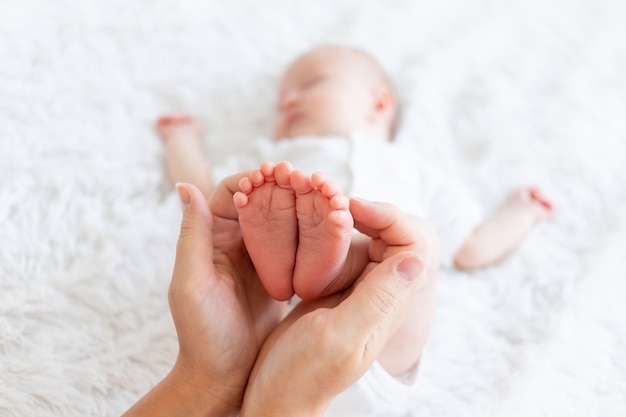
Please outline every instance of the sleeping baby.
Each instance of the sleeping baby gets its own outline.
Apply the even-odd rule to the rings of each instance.
[[[166,115],[157,120],[157,129],[165,144],[167,171],[172,182],[188,182],[197,185],[207,196],[225,185],[213,185],[227,175],[250,168],[252,159],[258,168],[237,175],[237,190],[229,189],[249,255],[267,292],[278,300],[289,300],[294,294],[305,300],[331,294],[352,284],[343,280],[346,264],[364,266],[368,259],[348,252],[354,232],[347,196],[392,203],[403,211],[416,216],[416,223],[427,230],[432,225],[439,238],[429,236],[429,245],[443,264],[466,270],[484,267],[500,261],[516,247],[533,225],[551,214],[552,204],[536,186],[515,190],[495,214],[484,220],[478,205],[458,183],[448,178],[436,164],[421,157],[411,148],[393,141],[399,114],[397,97],[392,82],[376,60],[360,50],[339,45],[324,45],[313,49],[298,57],[287,69],[280,82],[273,138],[253,145],[248,158],[234,157],[220,166],[211,166],[203,153],[202,130],[197,120],[188,115]],[[419,293],[402,327],[387,345],[376,363],[357,384],[336,400],[335,408],[347,404],[355,415],[400,412],[409,397],[411,385],[429,330],[434,308],[434,282],[429,288]],[[288,161],[275,164],[269,161]]]

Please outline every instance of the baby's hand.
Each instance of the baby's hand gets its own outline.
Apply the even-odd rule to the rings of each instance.
[[[199,138],[202,134],[202,128],[200,122],[192,116],[183,114],[173,114],[171,115],[164,115],[158,118],[156,124],[156,128],[158,132],[165,141],[183,137],[188,137]]]
[[[539,187],[527,187],[514,191],[509,198],[509,204],[517,205],[531,209],[537,220],[545,220],[551,217],[554,211],[554,205],[542,192]]]

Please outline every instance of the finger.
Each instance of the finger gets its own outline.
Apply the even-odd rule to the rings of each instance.
[[[410,218],[404,214],[396,207],[387,203],[371,202],[360,199],[352,198],[350,201],[350,210],[355,221],[355,227],[363,233],[373,238],[380,238],[388,240],[390,244],[399,245],[411,244],[415,239],[412,233],[413,226],[410,221]]]
[[[554,207],[551,201],[543,194],[542,190],[538,187],[531,187],[529,190],[530,197],[534,200],[538,202],[543,208],[551,212],[551,210],[552,212]]]
[[[376,255],[374,261],[380,261],[387,248],[398,246],[399,250],[390,252],[395,253],[404,250],[413,250],[423,259],[428,259],[428,240],[432,241],[434,233],[431,226],[417,218],[405,214],[393,205],[386,203],[370,202],[365,200],[352,198],[350,202],[350,211],[354,219],[356,229],[375,240],[370,250],[370,255]]]
[[[424,271],[425,267],[423,260],[412,252],[404,252],[392,256],[369,271],[355,287],[349,296],[334,309],[332,325],[341,330],[342,337],[352,341],[356,347],[362,349],[362,366],[368,367],[380,353],[387,342],[405,320],[408,304],[414,294],[426,284],[427,275]]]
[[[202,289],[208,283],[206,278],[214,276],[213,259],[212,216],[205,196],[198,188],[191,184],[178,183],[176,187],[183,207],[183,215],[179,238],[177,243],[175,264],[172,282],[172,290],[182,287]]]
[[[240,180],[250,175],[251,171],[246,171],[228,177],[223,180],[216,186],[209,199],[209,204],[211,212],[216,216],[226,219],[233,220],[238,220],[238,212],[233,201],[233,197],[237,192],[241,191],[239,185]]]

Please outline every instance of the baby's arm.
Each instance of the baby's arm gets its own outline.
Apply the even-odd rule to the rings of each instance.
[[[212,179],[210,164],[204,153],[202,142],[202,131],[199,121],[188,115],[163,115],[156,121],[156,128],[163,140],[165,147],[165,158],[168,177],[173,185],[180,182],[194,184],[208,197],[214,186]]]
[[[526,188],[513,193],[502,207],[490,218],[477,227],[463,245],[456,255],[454,261],[455,267],[462,270],[470,270],[488,266],[499,261],[509,254],[521,241],[526,234],[537,221],[548,218],[554,210],[551,202],[543,196],[538,188]]]

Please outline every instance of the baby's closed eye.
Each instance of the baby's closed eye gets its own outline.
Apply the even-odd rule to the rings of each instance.
[[[307,89],[312,87],[322,82],[323,82],[326,77],[322,75],[320,75],[305,80],[300,86],[301,89]]]

